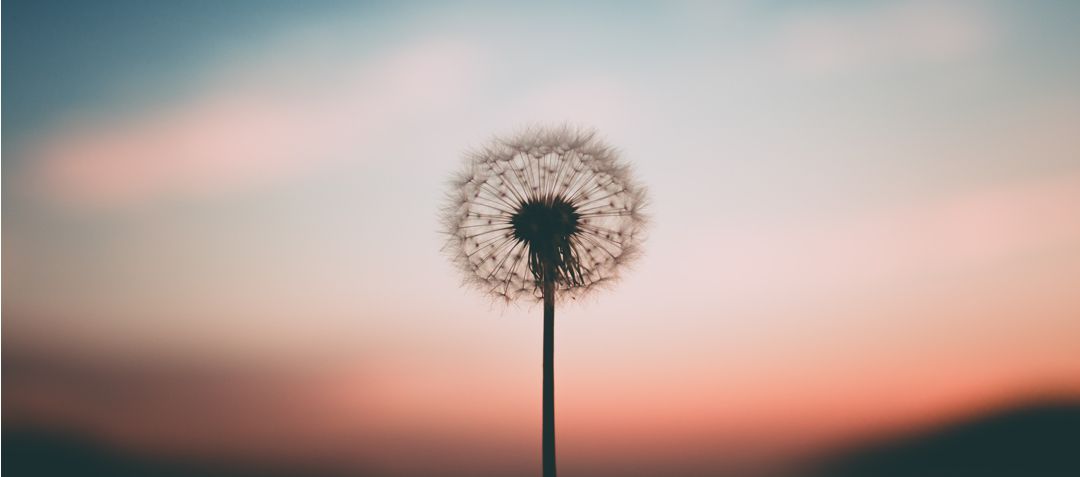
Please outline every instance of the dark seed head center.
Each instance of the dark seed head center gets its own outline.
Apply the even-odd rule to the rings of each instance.
[[[530,201],[522,204],[511,219],[515,238],[524,242],[534,249],[549,249],[567,241],[570,237],[578,231],[580,216],[577,212],[575,207],[561,198],[545,201]]]

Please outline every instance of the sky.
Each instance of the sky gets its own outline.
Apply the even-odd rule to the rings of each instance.
[[[650,222],[644,256],[613,290],[558,307],[556,334],[557,429],[561,471],[594,475],[758,464],[868,435],[897,431],[1044,394],[1080,396],[1080,133],[1080,32],[1074,26],[1080,7],[1069,2],[915,1],[589,3],[101,2],[14,1],[3,4],[3,303],[5,418],[84,432],[126,447],[184,454],[331,462],[389,475],[530,473],[539,463],[541,309],[529,304],[505,306],[467,288],[443,249],[437,215],[465,153],[493,137],[536,124],[574,124],[598,129],[650,190]]]

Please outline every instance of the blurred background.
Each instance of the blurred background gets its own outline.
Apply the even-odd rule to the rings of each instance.
[[[411,476],[538,475],[540,461],[541,309],[533,305],[503,306],[467,289],[441,249],[437,212],[464,151],[529,124],[568,122],[597,128],[632,164],[653,198],[646,255],[616,288],[583,302],[559,305],[556,344],[558,466],[566,476],[729,475],[919,475],[981,463],[1007,475],[1066,475],[1078,465],[1068,443],[1080,442],[1080,47],[1080,3],[1048,1],[608,2],[534,4],[292,1],[78,2],[4,0],[3,5],[3,424],[3,467],[14,475],[330,475]]]

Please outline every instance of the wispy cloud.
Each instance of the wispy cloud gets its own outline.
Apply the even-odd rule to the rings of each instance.
[[[916,0],[904,2],[890,2],[853,9],[835,9],[827,8],[799,13],[784,24],[780,30],[776,49],[781,62],[792,72],[810,76],[832,75],[867,68],[953,61],[976,54],[991,45],[1000,31],[991,12],[984,6],[966,2],[939,2]]]
[[[32,181],[35,193],[68,206],[108,208],[168,198],[191,198],[273,183],[302,174],[328,161],[358,159],[371,155],[389,133],[418,118],[460,105],[469,95],[481,65],[480,49],[468,43],[432,39],[405,46],[379,57],[356,62],[339,58],[333,68],[322,67],[319,59],[305,58],[303,49],[295,49],[240,68],[232,67],[194,95],[159,108],[142,110],[120,117],[103,113],[75,120],[49,133],[32,150]]]

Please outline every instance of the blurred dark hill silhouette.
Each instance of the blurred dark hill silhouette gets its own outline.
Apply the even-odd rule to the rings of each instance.
[[[95,477],[339,477],[361,475],[323,471],[315,469],[270,467],[244,462],[236,462],[220,460],[196,460],[151,456],[119,449],[93,439],[72,433],[27,427],[16,427],[3,429],[2,454],[2,471],[5,476],[16,477],[65,477],[72,476]]]
[[[796,477],[996,477],[1080,477],[1080,400],[1068,401],[1049,401],[1007,408],[900,437],[860,443],[822,456],[795,472],[732,472],[711,466],[697,471],[678,470],[665,474],[669,477],[681,475],[705,475],[769,477],[785,476]],[[2,471],[9,477],[33,476],[50,477],[68,476],[105,477],[329,477],[378,475],[361,471],[336,471],[317,462],[287,466],[229,459],[185,459],[150,455],[117,447],[83,434],[25,425],[4,427],[2,447]]]
[[[963,477],[967,476],[990,477],[1055,477],[1080,476],[1080,401],[1045,401],[1038,403],[1000,410],[978,417],[897,438],[861,444],[825,457],[814,464],[809,475],[816,477]]]

